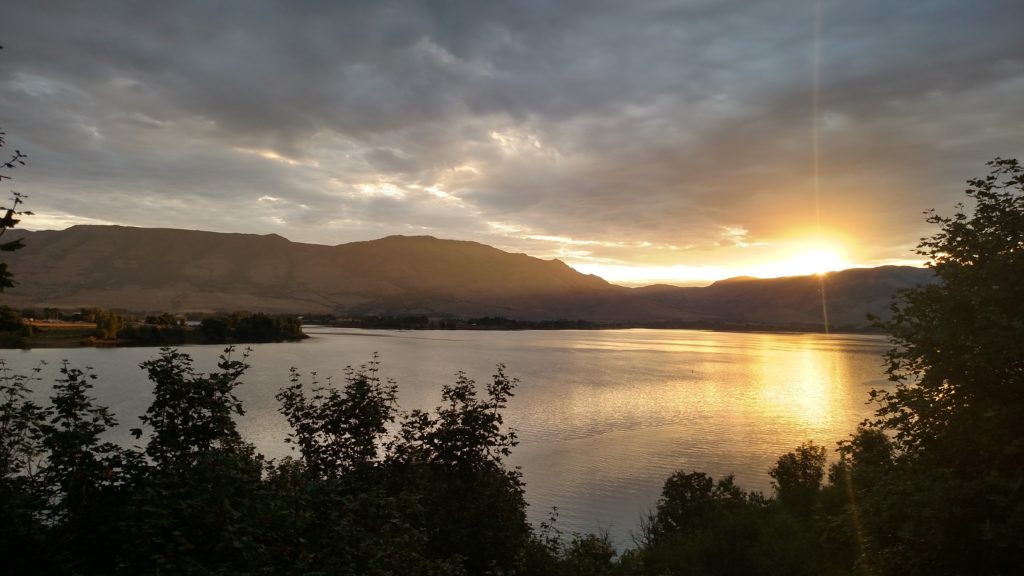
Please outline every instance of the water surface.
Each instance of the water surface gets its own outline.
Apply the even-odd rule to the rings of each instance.
[[[345,366],[366,363],[374,352],[380,355],[383,375],[397,380],[402,409],[431,408],[439,403],[440,387],[461,370],[480,383],[488,380],[498,362],[520,383],[506,413],[506,422],[517,430],[521,441],[509,462],[523,469],[531,520],[544,520],[554,505],[559,509],[559,526],[566,531],[607,530],[619,545],[628,544],[643,512],[654,506],[665,478],[679,469],[704,471],[715,476],[733,474],[746,489],[770,491],[768,471],[778,456],[809,439],[831,447],[871,414],[866,392],[874,387],[885,387],[881,354],[887,347],[884,337],[859,335],[733,333],[680,330],[526,331],[372,331],[307,327],[310,339],[297,343],[252,345],[251,368],[239,392],[248,413],[240,420],[241,432],[271,459],[291,453],[283,441],[289,430],[273,396],[286,383],[290,366],[340,378]],[[44,375],[52,381],[63,358],[78,366],[92,366],[97,375],[96,396],[116,413],[122,425],[113,438],[129,446],[135,441],[127,434],[151,401],[150,384],[137,364],[157,355],[154,348],[8,350],[3,356],[16,368],[26,369],[45,359]],[[213,369],[220,346],[185,346],[202,372]]]

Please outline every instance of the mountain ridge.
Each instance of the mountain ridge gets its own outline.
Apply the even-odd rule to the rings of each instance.
[[[276,234],[249,234],[108,225],[77,225],[61,231],[11,232],[25,239],[27,247],[7,258],[18,284],[0,296],[2,302],[15,307],[101,307],[140,311],[201,312],[244,310],[280,313],[327,313],[340,315],[413,314],[462,316],[502,316],[526,320],[581,319],[604,323],[719,322],[762,324],[820,324],[820,278],[811,276],[768,279],[729,278],[704,287],[651,286],[632,288],[612,284],[599,277],[578,272],[560,260],[544,260],[471,241],[400,235],[334,245],[294,242]],[[882,267],[834,272],[823,277],[834,323],[866,327],[866,313],[884,314],[895,290],[930,280],[930,270],[905,267]]]

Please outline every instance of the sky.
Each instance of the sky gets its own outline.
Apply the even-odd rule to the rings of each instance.
[[[471,240],[543,258],[557,258],[580,270],[626,285],[658,283],[697,285],[736,275],[774,276],[846,267],[921,262],[912,248],[933,230],[922,213],[929,208],[948,214],[964,197],[965,180],[986,174],[985,162],[997,156],[1024,158],[1024,3],[1018,0],[928,1],[826,0],[530,1],[326,1],[40,2],[8,7],[0,26],[0,120],[9,148],[28,153],[28,164],[3,185],[29,196],[25,228],[60,229],[77,224],[112,224],[281,235],[295,241],[330,245],[397,234]]]

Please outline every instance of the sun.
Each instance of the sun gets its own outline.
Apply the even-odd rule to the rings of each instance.
[[[821,243],[810,243],[796,246],[782,255],[779,259],[772,262],[756,266],[750,275],[765,278],[789,276],[819,275],[852,267],[844,249],[836,245]]]
[[[830,271],[840,270],[848,266],[848,264],[840,253],[834,249],[824,248],[815,248],[797,253],[789,260],[788,265],[804,274],[823,274]]]
[[[713,263],[697,261],[685,264],[639,265],[609,262],[583,262],[570,264],[577,270],[585,274],[594,274],[610,282],[627,286],[645,286],[653,284],[668,284],[680,286],[703,286],[721,280],[740,277],[767,278],[818,275],[857,267],[859,252],[854,238],[835,232],[820,235],[798,234],[771,242],[765,242],[732,249],[729,255],[740,259],[730,262],[725,255]]]

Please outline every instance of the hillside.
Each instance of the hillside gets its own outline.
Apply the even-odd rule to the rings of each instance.
[[[867,327],[866,315],[887,316],[891,299],[897,290],[931,281],[931,270],[901,266],[884,266],[875,268],[851,269],[826,274],[823,279],[816,276],[801,276],[765,279],[743,277],[719,281],[707,287],[685,288],[666,286],[652,286],[635,289],[645,299],[673,309],[680,315],[740,324],[801,325],[821,324],[823,315],[822,285],[830,324],[855,328]]]
[[[28,247],[9,256],[18,285],[1,296],[5,304],[16,307],[101,307],[140,311],[178,312],[231,310],[354,315],[379,314],[496,315],[524,319],[579,318],[599,322],[637,323],[669,321],[714,321],[772,325],[821,323],[820,280],[814,276],[774,279],[734,279],[699,288],[659,286],[632,289],[610,284],[597,276],[581,274],[562,262],[509,253],[475,242],[399,236],[332,246],[296,243],[276,235],[257,235],[110,226],[75,226],[63,231],[21,232]],[[886,267],[829,273],[825,282],[832,324],[863,325],[866,312],[883,313],[894,290],[928,280],[931,271],[901,267]]]

